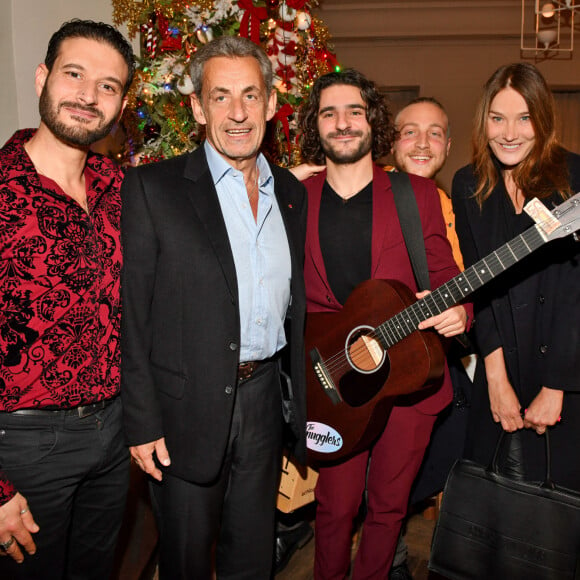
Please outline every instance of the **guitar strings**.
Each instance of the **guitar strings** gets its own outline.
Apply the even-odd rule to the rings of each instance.
[[[384,361],[387,349],[408,336],[408,335],[417,330],[416,324],[425,318],[425,313],[422,309],[423,304],[427,307],[429,314],[427,317],[434,315],[431,311],[432,306],[438,308],[437,299],[441,299],[445,304],[437,289],[422,299],[408,306],[382,324],[386,325],[405,312],[409,314],[402,321],[407,327],[402,337],[400,334],[400,325],[398,324],[399,330],[392,332],[394,340],[389,346],[386,335],[381,331],[380,336],[377,332],[378,327],[364,335],[379,343],[383,356],[381,362],[374,367],[378,369]],[[356,346],[347,354],[346,348],[340,351],[323,360],[326,370],[332,375],[337,372],[341,372],[353,367],[357,369],[355,361],[357,356],[361,355],[368,348],[364,343],[360,346]],[[427,304],[427,298],[433,302],[431,307]],[[387,342],[387,346],[383,346],[383,342]],[[349,361],[349,357],[352,362],[352,366]],[[417,321],[412,323],[413,318]]]
[[[374,370],[382,366],[388,348],[399,342],[417,330],[417,324],[423,320],[434,315],[432,309],[442,311],[439,302],[446,306],[446,302],[440,292],[443,286],[408,306],[381,325],[395,324],[396,328],[391,331],[392,337],[382,331],[377,332],[378,326],[365,335],[379,344],[383,356],[381,362],[375,365]],[[346,348],[323,360],[326,370],[331,374],[343,371],[353,367],[358,370],[355,359],[369,348],[364,344],[352,348],[347,355]],[[400,321],[396,322],[397,317],[401,317]],[[427,307],[427,313],[423,310]],[[431,301],[431,307],[428,302]]]
[[[331,374],[335,371],[350,367],[349,357],[346,353],[345,348],[324,360],[325,367]],[[382,324],[387,324],[404,312],[408,311],[414,316],[409,316],[409,321],[414,317],[418,322],[421,321],[423,313],[420,306],[425,300],[426,297],[410,305],[384,323]],[[376,328],[372,329],[366,336],[380,344],[381,351],[385,354],[388,348],[382,345],[385,338],[384,333],[378,334]],[[350,360],[354,359],[368,348],[365,344],[355,347],[350,352]],[[413,332],[417,329],[416,325],[412,325],[412,327],[407,329],[407,333],[403,336],[395,336],[396,340],[390,346],[392,346]],[[428,296],[436,300],[435,291]],[[421,316],[416,315],[421,313]]]
[[[434,316],[427,302],[428,297],[431,300],[436,308],[440,308],[437,302],[438,297],[445,305],[445,302],[439,294],[439,288],[420,300],[408,306],[400,312],[382,324],[385,325],[392,321],[405,312],[409,314],[405,323],[407,328],[403,330],[403,336],[400,336],[400,330],[392,333],[395,340],[389,345],[383,346],[386,337],[384,333],[378,334],[376,328],[364,335],[379,343],[381,350],[383,354],[383,358],[379,364],[375,366],[375,369],[380,367],[384,361],[388,348],[399,342],[418,329],[416,324],[425,319],[425,314],[422,308],[423,303],[427,306],[429,313],[427,317]],[[355,361],[356,357],[369,348],[363,344],[360,346],[355,346],[348,356],[346,349],[341,350],[323,361],[326,369],[331,375],[338,371],[342,371],[351,367],[349,359],[353,361],[354,368],[357,368]],[[417,323],[411,322],[414,317]]]
[[[349,357],[346,353],[345,349],[343,349],[323,361],[327,370],[332,374],[338,370],[341,371],[346,368],[347,369],[351,366],[349,362]],[[377,328],[374,328],[372,331],[365,335],[379,343],[384,357],[387,349],[383,346],[384,336],[377,333]],[[350,352],[350,358],[355,366],[354,359],[366,350],[368,350],[368,346],[364,345],[354,347]],[[423,299],[409,306],[399,313],[388,320],[385,324],[389,322],[407,310],[417,310],[421,312],[417,307],[419,303],[425,301]],[[417,329],[414,325],[409,333],[402,337],[399,337],[393,344],[404,338]],[[416,320],[421,319],[414,312]]]
[[[530,248],[527,241],[523,236],[535,227],[533,227],[499,248],[425,297],[406,308],[397,315],[393,316],[388,322],[404,312],[408,311],[416,316],[418,321],[416,306],[431,298],[435,306],[441,311],[441,304],[448,308],[456,304],[464,297],[469,294],[475,289],[468,277],[474,273],[479,283],[478,287],[490,280],[484,280],[477,270],[483,265],[493,278],[498,274],[521,260],[520,251],[524,249],[524,255],[531,253],[535,248]],[[368,348],[365,344],[355,347],[347,356],[345,348],[323,361],[327,370],[331,375],[335,372],[350,368],[349,355],[355,367],[354,359]],[[382,347],[382,342],[375,329],[366,335],[380,344],[384,357],[388,348]],[[448,283],[454,283],[461,294],[459,299],[454,297]],[[494,259],[498,260],[501,271],[496,273],[488,262]],[[470,287],[464,290],[459,287],[457,278],[462,276]],[[444,289],[452,294],[453,301],[449,306],[442,293]],[[414,327],[411,331],[402,337],[398,337],[394,344],[405,338],[418,328]],[[423,316],[421,308],[417,311]]]
[[[325,367],[331,374],[338,370],[342,370],[351,366],[349,362],[349,357],[344,349],[324,360]],[[350,359],[352,360],[369,348],[364,345],[355,347],[350,353]],[[375,331],[376,329],[366,335],[370,338],[380,343],[380,338]],[[381,350],[384,354],[387,350],[381,345]]]

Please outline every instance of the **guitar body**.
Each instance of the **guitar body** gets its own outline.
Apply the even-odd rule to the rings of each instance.
[[[307,412],[307,445],[311,462],[339,462],[369,447],[382,432],[397,396],[414,392],[440,381],[444,371],[444,352],[438,335],[433,331],[415,330],[420,322],[453,306],[549,241],[577,233],[580,229],[580,192],[550,211],[537,200],[530,201],[524,209],[537,223],[420,300],[401,282],[390,280],[369,280],[356,287],[339,313],[309,313],[306,320]]]
[[[373,331],[382,321],[397,314],[416,301],[413,292],[402,283],[391,280],[368,280],[356,287],[340,312],[332,313],[308,313],[306,323],[307,391],[307,442],[310,459],[314,462],[339,462],[368,448],[382,432],[397,396],[411,393],[440,380],[444,372],[445,356],[440,339],[434,331],[414,331],[386,351],[382,348]],[[336,388],[332,394],[323,384],[313,362],[319,358],[326,373],[325,378]]]

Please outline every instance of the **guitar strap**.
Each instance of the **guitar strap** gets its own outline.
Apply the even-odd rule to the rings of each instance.
[[[407,173],[399,172],[389,172],[389,177],[391,181],[397,213],[417,284],[420,290],[430,290],[430,284],[424,239],[417,202]],[[472,349],[468,336],[465,332],[454,337],[465,349]]]
[[[389,172],[388,176],[391,182],[396,207],[403,235],[417,284],[420,290],[430,290],[430,284],[424,239],[417,203],[408,174],[401,172]]]

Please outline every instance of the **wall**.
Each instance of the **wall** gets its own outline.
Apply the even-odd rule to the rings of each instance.
[[[440,175],[440,183],[448,190],[454,171],[469,161],[471,121],[476,101],[484,82],[499,65],[520,60],[521,1],[514,0],[321,0],[318,14],[329,28],[335,49],[342,65],[358,68],[382,86],[420,86],[420,95],[437,97],[448,110],[452,128],[453,144],[449,160]],[[89,18],[111,22],[112,6],[109,0],[0,0],[0,77],[3,81],[0,91],[0,143],[4,142],[16,128],[38,125],[37,100],[33,84],[35,68],[43,59],[50,35],[64,21],[74,17]],[[552,86],[564,86],[580,89],[580,54],[574,54],[571,60],[545,60],[540,53],[537,65]]]
[[[470,161],[470,134],[474,109],[484,83],[500,65],[521,60],[535,62],[552,87],[566,86],[580,89],[580,54],[574,54],[571,60],[546,60],[541,53],[538,60],[520,57],[521,0],[392,0],[372,1],[322,0],[318,13],[330,30],[334,47],[341,65],[359,69],[380,85],[399,87],[418,85],[422,96],[434,96],[442,102],[449,114],[453,141],[449,160],[439,176],[439,183],[449,191],[454,171]]]
[[[6,6],[2,5],[0,24],[0,77],[3,81],[0,85],[0,141],[3,143],[5,139],[1,138],[11,134],[16,127],[17,111],[18,111],[16,94],[14,89],[16,80],[15,74],[14,59],[12,40],[12,7],[8,2]]]

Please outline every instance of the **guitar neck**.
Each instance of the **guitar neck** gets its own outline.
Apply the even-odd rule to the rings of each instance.
[[[527,256],[546,243],[537,226],[533,226],[502,246],[423,298],[419,300],[379,326],[375,329],[384,347],[389,348],[416,330],[419,323],[442,312],[458,303],[463,299]]]

